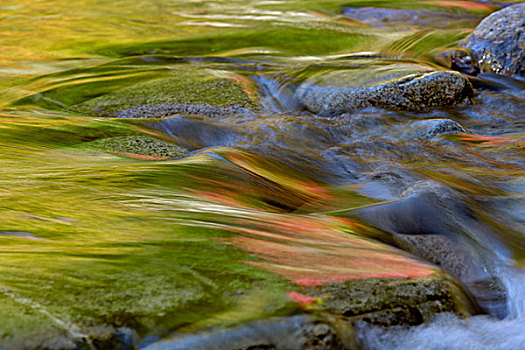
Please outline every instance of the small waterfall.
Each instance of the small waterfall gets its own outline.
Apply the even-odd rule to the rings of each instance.
[[[521,268],[508,268],[502,273],[501,278],[507,290],[507,305],[509,313],[508,319],[518,319],[525,320],[525,269]]]
[[[262,105],[267,113],[273,113],[282,114],[296,111],[299,107],[297,101],[294,100],[293,96],[295,88],[293,84],[289,80],[289,78],[282,76],[274,76],[272,79],[268,76],[259,75],[261,76],[254,77],[255,82],[257,83]]]

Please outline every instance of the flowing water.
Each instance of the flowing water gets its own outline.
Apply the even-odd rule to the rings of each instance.
[[[65,348],[74,346],[74,340],[101,339],[113,333],[140,348],[167,336],[230,326],[246,321],[300,312],[292,297],[300,286],[352,278],[428,276],[430,267],[387,245],[388,235],[369,226],[352,213],[361,208],[400,200],[416,184],[433,184],[458,199],[451,226],[464,231],[471,255],[490,268],[487,274],[500,280],[506,295],[504,307],[477,300],[487,313],[467,320],[446,314],[418,327],[384,329],[363,324],[358,327],[362,347],[373,349],[515,349],[524,348],[525,308],[525,132],[525,83],[521,79],[486,76],[470,107],[438,109],[423,113],[386,111],[375,107],[339,116],[310,114],[292,97],[298,85],[313,75],[332,71],[374,69],[406,64],[442,69],[435,57],[467,36],[481,19],[500,7],[502,3],[466,1],[364,1],[225,0],[199,1],[2,0],[0,7],[0,201],[0,346],[20,348]],[[99,102],[139,84],[160,83],[132,96],[138,105],[161,104],[165,95],[193,93],[192,97],[220,107],[229,105],[228,85],[214,87],[208,82],[223,79],[241,86],[245,104],[260,109],[210,118],[189,113],[174,118],[144,119],[103,117],[100,108],[121,113],[118,102]],[[101,150],[93,146],[105,138],[143,135],[170,142],[191,152],[183,158]],[[417,132],[425,119],[450,118],[462,124],[470,132],[422,139]],[[372,17],[354,8],[391,8]],[[94,348],[105,346],[89,340]],[[183,80],[194,76],[198,83]]]

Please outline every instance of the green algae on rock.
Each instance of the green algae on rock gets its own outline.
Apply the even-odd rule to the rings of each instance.
[[[349,71],[338,71],[322,75],[308,80],[300,86],[296,92],[295,97],[309,110],[314,113],[327,112],[346,112],[373,106],[389,109],[415,111],[423,111],[432,107],[466,105],[471,103],[472,87],[468,80],[456,72],[448,71],[414,71],[415,67],[392,67],[392,71],[378,69],[361,72]]]
[[[480,67],[481,71],[502,74],[512,74],[525,75],[525,3],[510,6],[503,9],[492,14],[483,20],[465,42],[465,46],[470,49],[477,60]]]
[[[248,80],[242,76],[234,73],[213,69],[206,69],[184,64],[167,65],[163,63],[160,67],[155,67],[133,75],[129,74],[126,61],[121,61],[120,65],[112,66],[104,65],[97,67],[97,75],[88,81],[79,81],[63,82],[45,91],[29,96],[17,101],[12,105],[17,106],[31,104],[50,109],[64,110],[82,114],[109,117],[117,117],[121,111],[144,106],[173,104],[186,105],[202,105],[211,108],[225,108],[234,106],[248,110],[258,110],[258,102]],[[113,71],[113,78],[109,80],[105,77],[108,69]]]
[[[105,138],[90,142],[81,146],[84,148],[119,153],[130,154],[134,154],[151,157],[171,159],[182,158],[188,155],[189,151],[184,148],[172,143],[147,135],[140,135],[129,135]]]
[[[249,108],[238,105],[234,105],[226,107],[213,107],[208,105],[188,104],[162,104],[158,105],[148,105],[130,108],[119,112],[117,116],[119,118],[158,118],[179,115],[195,115],[207,117],[222,117],[249,113],[252,111]]]
[[[465,296],[455,282],[447,277],[436,277],[422,280],[406,280],[376,279],[354,280],[316,287],[306,293],[318,300],[316,304],[308,307],[309,314],[289,317],[272,318],[260,321],[242,324],[236,327],[185,336],[178,335],[149,345],[146,350],[207,349],[225,350],[234,349],[313,349],[317,350],[346,349],[359,349],[358,341],[355,336],[355,324],[360,321],[382,326],[401,325],[405,326],[418,325],[431,319],[438,312],[450,312],[463,317],[476,311],[475,307]]]
[[[155,80],[128,87],[88,101],[78,106],[81,109],[86,109],[98,115],[116,117],[120,111],[135,107],[168,104],[201,105],[207,105],[215,107],[229,107],[237,105],[256,108],[254,101],[249,97],[244,89],[234,81],[222,78],[210,77],[196,79],[190,75],[186,76],[179,76]]]

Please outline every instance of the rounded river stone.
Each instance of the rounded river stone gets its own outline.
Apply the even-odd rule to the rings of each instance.
[[[399,75],[393,78],[389,75],[382,78],[375,77],[369,81],[362,80],[349,87],[327,86],[325,82],[335,81],[324,77],[322,83],[308,81],[302,84],[296,92],[295,97],[310,111],[315,113],[330,112],[347,112],[368,107],[378,107],[396,110],[419,111],[427,110],[433,107],[467,105],[471,103],[472,87],[468,80],[458,73],[450,71],[432,71],[428,72],[418,72]]]
[[[492,14],[483,20],[465,42],[465,46],[471,50],[483,72],[491,72],[501,74],[512,74],[525,75],[525,3],[519,3],[505,8]]]

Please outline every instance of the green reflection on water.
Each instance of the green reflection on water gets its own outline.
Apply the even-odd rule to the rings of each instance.
[[[252,259],[248,254],[220,240],[231,236],[227,226],[209,223],[206,203],[201,203],[179,190],[185,186],[185,179],[178,174],[177,165],[166,171],[164,164],[135,161],[102,153],[90,153],[60,148],[114,132],[124,133],[127,126],[109,122],[68,121],[65,116],[56,120],[32,116],[30,111],[9,118],[0,131],[2,220],[0,228],[0,239],[2,243],[0,271],[3,333],[6,338],[15,337],[11,344],[30,342],[36,337],[55,337],[64,332],[83,332],[91,336],[104,338],[104,331],[96,329],[96,325],[129,326],[144,334],[193,324],[208,319],[224,324],[260,317],[287,307],[288,299],[283,292],[290,286],[282,278],[247,265],[240,261]],[[227,309],[233,309],[245,298],[256,298],[264,290],[277,297],[266,300],[257,310],[242,308],[230,317],[222,313]],[[155,185],[159,171],[177,180],[169,185]],[[43,122],[47,127],[35,127]]]
[[[311,62],[353,66],[357,64],[324,56],[365,52],[402,56],[429,63],[435,48],[451,46],[469,31],[462,27],[446,30],[384,31],[342,18],[340,9],[345,6],[382,6],[410,8],[428,6],[426,2],[398,1],[214,1],[200,2],[188,1],[6,0],[1,4],[0,104],[4,109],[0,115],[0,243],[0,337],[16,345],[38,348],[37,342],[51,344],[67,336],[78,339],[86,335],[103,339],[114,331],[107,327],[132,327],[143,335],[177,329],[188,331],[212,325],[228,325],[250,319],[296,312],[285,293],[295,287],[281,276],[243,262],[261,260],[225,240],[235,234],[231,218],[243,218],[243,210],[252,210],[264,222],[267,211],[279,212],[303,206],[305,213],[368,205],[373,201],[356,195],[351,189],[329,189],[297,171],[289,180],[292,169],[269,162],[260,162],[267,178],[236,168],[221,168],[202,155],[179,161],[153,161],[135,160],[82,147],[85,143],[111,137],[136,135],[144,130],[135,128],[141,123],[88,118],[84,115],[96,115],[99,98],[111,96],[107,115],[129,106],[118,99],[129,91],[134,105],[162,102],[168,93],[172,103],[202,103],[225,106],[240,102],[253,107],[256,99],[247,96],[249,85],[213,85],[214,78],[237,82],[258,72],[297,72],[302,80],[317,69]],[[232,172],[238,176],[221,199],[233,199],[233,204],[205,200],[190,190],[206,189],[206,179],[227,182]],[[187,56],[222,57],[247,60],[222,62],[179,61]],[[192,99],[177,94],[189,75],[192,79]],[[143,84],[152,83],[165,94],[154,100]],[[240,91],[243,95],[233,102],[219,94],[226,90],[228,96]],[[321,195],[312,196],[307,190],[327,190]],[[280,203],[268,201],[268,192],[278,198]],[[300,186],[289,185],[298,179],[305,182]]]

